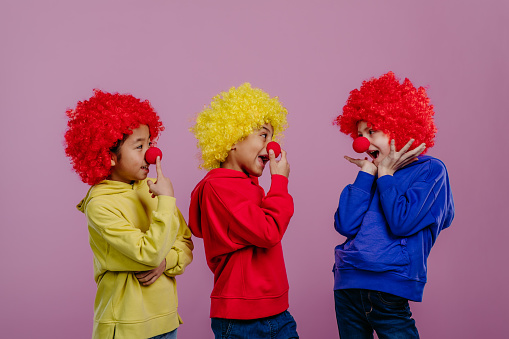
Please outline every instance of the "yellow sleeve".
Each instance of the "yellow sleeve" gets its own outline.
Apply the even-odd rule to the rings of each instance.
[[[193,258],[192,249],[193,251],[194,247],[191,237],[192,235],[190,230],[187,225],[185,220],[179,210],[177,209],[180,225],[176,240],[173,246],[168,254],[166,258],[166,269],[164,273],[168,276],[175,276],[184,273],[186,266],[192,262]]]
[[[145,233],[133,225],[123,216],[119,210],[110,207],[99,199],[92,200],[87,208],[87,215],[89,226],[99,233],[104,241],[108,244],[107,253],[103,253],[105,269],[111,271],[136,271],[149,270],[158,266],[169,253],[175,241],[179,230],[180,220],[179,214],[175,204],[175,198],[167,196],[157,196],[158,202],[157,209],[152,212],[152,220],[149,228]]]

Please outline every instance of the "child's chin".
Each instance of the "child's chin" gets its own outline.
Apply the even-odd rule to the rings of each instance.
[[[379,155],[379,157],[373,160],[373,164],[378,167],[378,166],[382,161],[384,157],[380,157]]]
[[[256,177],[260,177],[263,173],[263,169],[262,169],[258,171],[255,170],[255,171],[252,170],[248,172],[250,173],[247,173],[251,176]]]
[[[262,177],[260,176],[264,173],[253,173],[249,175],[256,177]]]

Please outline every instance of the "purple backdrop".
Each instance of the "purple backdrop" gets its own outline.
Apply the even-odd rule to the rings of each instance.
[[[408,77],[417,85],[426,86],[436,110],[437,144],[428,154],[441,158],[450,170],[457,213],[451,228],[443,232],[429,258],[429,280],[422,303],[411,304],[422,338],[506,338],[508,257],[505,247],[509,233],[505,216],[508,162],[505,138],[508,119],[509,66],[508,1],[253,1],[4,1],[0,5],[0,83],[2,200],[0,206],[1,240],[0,336],[7,338],[90,338],[95,290],[85,217],[74,208],[89,188],[72,171],[62,147],[66,122],[65,109],[91,96],[93,88],[132,94],[151,101],[167,127],[158,144],[165,151],[164,172],[173,179],[178,205],[187,219],[190,192],[205,172],[199,170],[194,136],[188,131],[193,117],[216,93],[247,81],[279,97],[289,111],[289,126],[284,143],[291,164],[290,189],[295,199],[296,212],[283,242],[290,285],[290,307],[302,338],[337,338],[332,286],[333,247],[344,239],[333,230],[333,216],[341,189],[353,180],[357,169],[341,157],[352,154],[351,141],[330,124],[341,110],[351,89],[359,87],[362,80],[393,70],[399,77]],[[212,338],[208,314],[212,275],[205,264],[202,241],[196,238],[195,261],[179,279],[180,313],[186,323],[178,330],[180,339]],[[261,183],[268,189],[267,172]]]

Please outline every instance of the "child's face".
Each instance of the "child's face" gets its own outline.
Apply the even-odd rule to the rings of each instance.
[[[358,132],[358,136],[362,136],[367,138],[371,142],[368,151],[366,152],[373,160],[373,164],[378,165],[390,152],[390,138],[388,135],[381,131],[374,130],[367,122],[363,121],[359,121],[357,125]]]
[[[264,124],[260,129],[256,130],[244,139],[233,146],[227,158],[221,167],[228,168],[244,172],[246,174],[258,177],[262,175],[265,165],[269,159],[266,147],[268,142],[272,141],[273,129],[270,124]]]
[[[120,155],[112,154],[112,172],[109,179],[112,180],[128,183],[146,178],[149,172],[149,165],[145,159],[145,154],[150,145],[150,137],[148,125],[140,125],[140,127],[134,129],[132,134],[127,137],[127,138],[120,147],[118,153]]]

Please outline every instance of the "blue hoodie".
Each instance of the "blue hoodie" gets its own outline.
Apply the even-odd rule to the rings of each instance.
[[[431,249],[442,229],[449,227],[454,217],[454,204],[446,167],[440,160],[429,156],[420,156],[418,160],[395,172],[393,176],[387,175],[376,179],[373,175],[360,171],[354,183],[345,187],[341,194],[338,208],[334,216],[336,230],[347,239],[343,244],[336,246],[334,272],[335,278],[334,289],[369,289],[393,294],[414,301],[422,301],[423,288],[427,280],[427,259]]]

